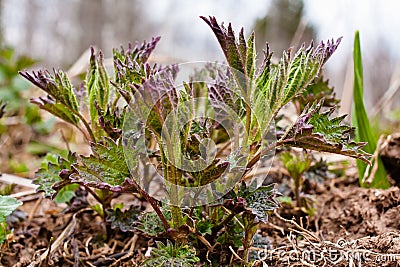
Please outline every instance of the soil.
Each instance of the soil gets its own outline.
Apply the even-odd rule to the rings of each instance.
[[[313,216],[307,216],[301,211],[297,212],[285,205],[271,215],[269,223],[260,226],[254,245],[253,258],[257,259],[255,266],[400,266],[400,189],[394,186],[387,190],[369,189],[360,188],[354,178],[348,177],[344,179],[328,180],[314,187],[317,206]],[[14,221],[10,223],[14,230],[2,250],[1,262],[3,266],[62,266],[141,266],[137,264],[144,259],[146,252],[151,241],[133,233],[120,234],[108,242],[102,242],[105,233],[104,224],[92,209],[85,208],[73,213],[64,213],[65,206],[55,204],[51,200],[42,198],[40,194],[25,197],[24,204],[19,210],[19,215],[13,216]],[[50,255],[46,254],[50,248]]]
[[[284,204],[270,216],[269,222],[260,226],[255,238],[251,256],[256,260],[252,266],[400,266],[400,189],[395,185],[387,190],[359,188],[357,179],[354,175],[348,174],[340,178],[326,179],[322,183],[308,182],[306,193],[315,197],[315,205],[313,215],[308,215],[303,211]],[[104,241],[106,232],[103,221],[89,206],[66,212],[66,205],[58,205],[48,199],[43,198],[41,193],[32,193],[18,198],[25,203],[10,217],[9,226],[14,229],[1,249],[0,266],[139,266],[149,251],[149,247],[154,246],[154,242],[136,233],[128,232],[118,234],[108,241]],[[284,171],[278,167],[276,172],[270,174],[266,182],[277,182],[280,191],[290,190],[290,180]],[[393,152],[397,143],[393,141],[390,146],[386,146],[386,154],[394,169],[400,156]],[[128,203],[133,200],[123,194],[119,200]],[[24,192],[28,189],[16,186],[15,192]],[[393,185],[398,182],[393,178]]]

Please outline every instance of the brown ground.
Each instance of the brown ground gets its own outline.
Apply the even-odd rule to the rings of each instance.
[[[283,207],[272,215],[269,223],[261,226],[259,232],[263,237],[256,242],[253,254],[259,261],[257,266],[263,266],[262,262],[271,266],[372,266],[400,266],[400,188],[394,187],[387,190],[365,189],[358,187],[355,182],[330,180],[318,188],[316,198],[317,207],[314,216],[299,218],[297,213],[297,219],[290,220],[294,214],[293,210],[289,211],[287,207]],[[25,212],[27,218],[14,224],[14,233],[4,248],[1,263],[5,266],[43,266],[47,262],[55,266],[133,266],[143,258],[149,241],[130,233],[118,236],[107,243],[96,242],[106,233],[102,221],[91,209],[83,209],[74,215],[62,213],[64,206],[57,206],[49,199],[41,199],[39,195],[26,198],[23,206],[20,210]],[[46,256],[46,251],[49,247],[49,238],[55,236],[51,247],[50,256]],[[269,247],[259,246],[260,240],[269,242]],[[311,253],[316,253],[314,258],[310,257]]]

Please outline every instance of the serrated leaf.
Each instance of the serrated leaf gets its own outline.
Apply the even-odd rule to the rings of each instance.
[[[124,119],[124,115],[126,112],[126,107],[121,110],[117,107],[116,106],[112,112],[111,109],[108,105],[106,109],[103,113],[100,107],[96,105],[97,111],[98,111],[98,115],[99,123],[102,128],[107,134],[107,135],[115,141],[116,140],[121,136],[122,132],[122,128]]]
[[[326,107],[333,107],[340,103],[339,99],[336,99],[335,95],[334,88],[329,86],[329,80],[324,80],[322,75],[314,80],[311,84],[307,86],[303,93],[299,95],[295,98],[293,100],[297,105],[298,110],[302,111],[308,104],[319,100],[324,99],[323,106]]]
[[[234,69],[233,71],[244,75],[241,79],[245,78],[251,81],[253,77],[255,69],[254,33],[251,34],[247,41],[244,39],[243,27],[240,31],[238,41],[236,38],[230,22],[227,29],[221,23],[221,25],[217,22],[216,18],[211,16],[208,18],[201,16],[201,17],[210,27],[214,33],[221,47],[229,65]],[[243,84],[238,80],[240,87],[241,85],[243,89]],[[237,76],[236,78],[240,80]]]
[[[103,143],[91,143],[91,147],[93,154],[87,157],[81,155],[79,164],[73,164],[73,168],[76,172],[71,175],[71,179],[75,182],[91,185],[96,187],[104,185],[113,187],[116,186],[121,186],[125,180],[130,174],[129,169],[125,161],[123,149],[121,143],[117,143],[109,138],[105,138]]]
[[[211,220],[207,220],[207,219],[205,220],[197,221],[196,224],[196,230],[203,235],[207,234],[211,235],[212,233],[212,229],[214,225],[213,221]]]
[[[93,127],[97,129],[98,125],[99,111],[105,110],[109,101],[110,89],[110,84],[108,76],[103,61],[103,55],[101,51],[99,53],[97,57],[96,57],[93,46],[91,49],[90,68],[87,73],[86,78],[86,86],[88,94],[89,102],[89,108],[91,120]]]
[[[265,223],[268,221],[268,212],[272,211],[279,208],[279,204],[278,197],[280,196],[279,192],[275,188],[275,183],[267,186],[262,186],[253,191],[250,191],[251,187],[246,186],[243,182],[241,188],[239,192],[239,196],[246,200],[246,210],[250,212],[255,215],[258,220]]]
[[[78,105],[72,84],[67,76],[63,71],[59,70],[58,71],[54,70],[54,74],[52,75],[47,71],[39,71],[30,73],[28,72],[20,72],[21,75],[29,81],[46,92],[58,103],[60,103],[70,110],[78,113],[79,109]]]
[[[134,47],[131,43],[126,50],[122,47],[119,49],[114,49],[113,52],[114,65],[115,81],[119,89],[130,91],[129,90],[130,85],[135,84],[141,84],[143,79],[149,76],[152,70],[148,64],[146,63],[152,51],[155,49],[156,45],[160,39],[160,37],[155,37],[148,44],[145,40],[142,44],[137,43]]]
[[[218,109],[225,109],[224,104],[228,107],[233,111],[241,118],[245,113],[245,107],[246,105],[237,85],[232,81],[232,77],[231,73],[227,71],[222,71],[215,68],[214,73],[215,76],[213,84],[209,86],[208,93],[210,101],[213,106]],[[225,110],[228,114],[231,113],[229,110]]]
[[[47,111],[57,117],[61,119],[74,125],[78,125],[80,119],[74,114],[70,112],[70,111],[64,104],[60,103],[58,103],[48,96],[47,98],[41,97],[33,99],[31,99],[31,103],[33,103],[37,105],[42,109]]]
[[[6,222],[5,221],[7,216],[8,216],[20,206],[23,204],[22,202],[12,197],[0,195],[0,223]]]
[[[161,69],[144,81],[142,85],[136,85],[134,97],[130,104],[131,109],[137,119],[146,125],[147,129],[151,131],[157,136],[161,136],[162,127],[166,118],[177,105],[179,103],[180,93],[174,85],[174,80],[178,70],[176,65]]]
[[[137,229],[145,234],[146,236],[155,237],[165,232],[165,229],[162,223],[162,222],[158,216],[155,212],[146,212],[140,216],[138,222]],[[163,211],[162,213],[167,220],[171,220],[171,212],[169,211]]]
[[[53,158],[49,158],[48,164],[39,169],[35,174],[35,178],[32,183],[39,186],[35,191],[43,191],[47,197],[54,197],[57,192],[57,190],[53,188],[56,185],[63,182],[65,179],[65,177],[60,177],[60,173],[63,169],[68,172],[71,168],[71,165],[75,162],[76,158],[75,159],[75,154],[69,153],[67,160],[59,156],[56,163],[52,162]],[[59,189],[63,188],[61,186]]]
[[[353,91],[354,95],[353,124],[356,128],[355,137],[356,141],[363,141],[367,142],[364,148],[366,152],[373,154],[377,147],[377,141],[372,129],[364,104],[363,93],[364,93],[363,80],[363,68],[359,34],[358,30],[355,34],[354,45],[354,87]],[[357,161],[357,166],[359,177],[359,182],[361,186],[380,188],[386,189],[390,187],[386,172],[380,156],[378,156],[378,161],[373,163],[379,165],[371,183],[367,184],[363,182],[364,176],[367,166],[364,162]]]
[[[196,250],[193,248],[191,248],[187,245],[174,245],[171,241],[167,240],[166,246],[161,242],[157,241],[157,248],[154,248],[151,252],[151,258],[143,262],[143,266],[148,267],[179,267],[183,266],[188,267],[193,266],[201,260],[196,256]]]
[[[355,142],[350,138],[353,128],[342,123],[346,115],[337,117],[329,118],[336,108],[334,107],[324,112],[320,112],[323,104],[320,100],[304,110],[295,123],[290,128],[280,141],[284,144],[291,146],[325,152],[340,154],[356,158],[368,163],[370,155],[362,150],[365,144],[361,142]]]
[[[269,50],[268,45],[265,54],[265,60],[256,79],[256,84],[258,89],[254,95],[254,112],[260,125],[261,129],[269,130],[268,125],[280,109],[298,95],[303,93],[310,84],[317,76],[320,72],[321,68],[337,48],[340,43],[341,37],[335,42],[330,40],[326,44],[322,42],[316,47],[312,43],[307,49],[303,45],[291,60],[291,51],[285,51],[278,65],[272,65],[271,60],[272,54]]]
[[[133,231],[136,227],[138,220],[138,219],[140,212],[138,209],[132,208],[125,211],[121,211],[118,207],[117,209],[111,209],[107,211],[107,216],[106,221],[110,223],[111,223],[111,228],[114,229],[119,228],[122,232]]]

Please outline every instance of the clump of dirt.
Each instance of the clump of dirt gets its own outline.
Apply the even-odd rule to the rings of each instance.
[[[331,240],[341,238],[360,238],[366,236],[374,236],[383,234],[388,232],[400,230],[400,189],[397,187],[392,187],[388,190],[370,189],[366,189],[355,186],[342,186],[338,187],[332,187],[324,194],[317,196],[317,214],[316,219],[319,219],[319,234],[324,237]]]
[[[264,258],[259,256],[259,267],[267,265],[272,266],[400,266],[400,188],[395,187],[385,190],[360,188],[356,183],[351,183],[347,180],[340,183],[329,182],[319,189],[316,198],[316,210],[314,216],[305,216],[300,218],[292,215],[292,220],[286,206],[279,210],[271,218],[269,223],[261,227],[261,233],[271,246],[268,250],[263,249]],[[284,214],[284,219],[278,214]]]

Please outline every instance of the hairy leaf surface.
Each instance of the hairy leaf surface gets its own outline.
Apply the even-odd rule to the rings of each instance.
[[[79,109],[75,94],[74,93],[74,89],[67,75],[63,71],[59,70],[54,70],[54,74],[51,74],[47,71],[39,71],[30,73],[28,72],[20,72],[20,74],[32,83],[43,90],[50,95],[55,102],[62,104],[69,111],[79,113]]]
[[[53,186],[62,183],[66,180],[68,180],[68,178],[72,164],[76,162],[76,157],[74,153],[69,153],[68,157],[65,159],[60,156],[57,158],[57,162],[48,162],[47,165],[40,169],[35,173],[35,178],[32,183],[38,185],[37,191],[43,191],[45,194],[45,196],[54,197],[57,191]]]
[[[106,220],[107,222],[111,223],[111,228],[114,229],[118,228],[123,232],[132,231],[135,229],[140,212],[138,209],[132,208],[125,211],[121,211],[118,207],[116,210],[110,209],[112,210],[108,210],[107,215],[108,213]]]
[[[151,251],[151,258],[146,260],[143,264],[143,266],[150,267],[175,267],[186,266],[188,267],[193,266],[201,260],[197,256],[196,258],[196,253],[195,249],[189,247],[189,245],[175,245],[170,241],[168,239],[166,245],[161,242],[157,241],[157,247]]]
[[[253,191],[249,190],[252,187],[248,187],[243,183],[240,190],[239,196],[245,200],[246,204],[246,210],[255,215],[258,220],[265,223],[268,221],[268,212],[275,210],[279,207],[279,202],[276,197],[280,196],[279,192],[275,188],[275,183],[267,186],[262,186]]]
[[[330,118],[330,115],[334,112],[335,107],[321,113],[322,101],[320,101],[315,103],[308,108],[306,108],[294,124],[289,129],[282,139],[282,143],[288,145],[301,148],[310,149],[323,152],[327,152],[345,155],[362,160],[368,163],[370,155],[361,149],[366,145],[362,142],[355,142],[350,138],[353,128],[342,123],[342,122],[346,115],[337,117]]]
[[[130,173],[125,161],[123,150],[121,143],[116,143],[111,139],[105,138],[103,143],[91,143],[91,148],[94,154],[87,157],[81,155],[79,164],[74,164],[73,169],[77,172],[71,175],[71,177],[74,182],[82,183],[96,187],[107,186],[111,187],[116,186],[121,186]]]
[[[107,72],[104,65],[103,60],[103,55],[101,51],[99,53],[97,57],[96,57],[93,46],[91,49],[90,68],[87,73],[86,80],[86,84],[89,100],[89,108],[92,125],[93,129],[99,127],[98,123],[99,114],[98,110],[105,110],[109,100],[110,92],[110,84]]]

